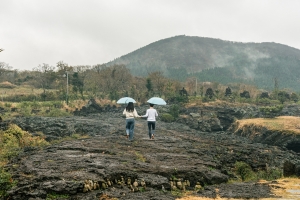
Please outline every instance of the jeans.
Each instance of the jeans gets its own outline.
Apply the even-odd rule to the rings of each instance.
[[[129,140],[133,140],[134,128],[135,122],[134,118],[128,118],[130,119],[126,119],[126,132],[128,136],[129,134]]]
[[[153,133],[154,136],[155,132],[155,121],[148,121],[148,125],[149,137],[151,139]],[[151,129],[152,127],[152,131]]]

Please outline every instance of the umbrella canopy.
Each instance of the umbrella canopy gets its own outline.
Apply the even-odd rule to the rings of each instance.
[[[136,103],[136,102],[133,98],[129,97],[124,97],[120,99],[116,102],[119,104],[126,104],[130,102]]]
[[[157,97],[153,97],[151,98],[146,102],[157,105],[166,105],[166,102],[161,98]]]

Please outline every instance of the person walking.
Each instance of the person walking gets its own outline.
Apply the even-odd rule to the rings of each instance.
[[[155,132],[155,128],[156,118],[158,115],[157,110],[153,108],[154,104],[149,103],[150,107],[151,108],[147,109],[146,114],[141,117],[147,117],[148,129],[149,137],[150,139],[154,139]]]
[[[137,113],[137,111],[135,110],[133,102],[129,102],[126,108],[124,109],[123,114],[124,115],[126,116],[126,129],[127,139],[130,141],[134,140],[133,139],[134,132],[135,120],[134,118],[136,117],[140,117]]]

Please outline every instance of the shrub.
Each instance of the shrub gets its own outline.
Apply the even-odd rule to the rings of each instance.
[[[46,116],[51,117],[57,117],[70,116],[70,113],[67,112],[63,110],[59,109],[52,109],[48,114],[47,112]]]
[[[251,180],[255,178],[255,175],[253,171],[252,170],[251,166],[244,162],[236,162],[235,165],[235,171],[237,175],[241,177],[242,181]]]
[[[64,102],[58,101],[54,101],[52,105],[54,106],[52,107],[58,108],[62,108],[64,104],[62,103]]]
[[[11,103],[5,102],[4,106],[8,108],[9,108],[13,105]]]
[[[27,146],[43,146],[48,144],[48,142],[46,142],[42,136],[40,136],[32,137],[30,133],[27,132],[22,130],[21,128],[14,124],[10,124],[8,129],[0,132],[0,142],[1,140],[0,147],[1,150],[0,153],[1,162],[5,162],[5,160],[9,159],[14,156],[18,154],[21,148],[23,148]]]
[[[174,117],[170,114],[169,113],[165,113],[161,115],[161,117],[162,121],[166,122],[170,122],[174,121]]]
[[[177,118],[179,115],[179,106],[175,104],[176,105],[172,105],[169,110],[169,113],[175,118]]]
[[[7,172],[1,167],[0,168],[0,198],[2,198],[7,194],[6,191],[8,191],[14,184],[14,183],[11,177],[11,176],[12,175]]]
[[[203,104],[204,103],[212,101],[214,101],[214,98],[211,98],[211,100],[208,96],[204,96],[202,99]]]
[[[58,94],[55,93],[51,91],[45,91],[45,92],[40,94],[39,96],[39,100],[48,101],[53,101],[59,99],[59,98]]]
[[[240,97],[239,100],[240,103],[252,103],[252,99],[250,98],[248,98]]]
[[[282,110],[283,109],[283,105],[277,105],[275,106],[269,106],[261,107],[260,110],[264,115],[267,118],[272,118],[278,115],[279,115],[279,114]]]
[[[9,143],[10,142],[14,142],[15,144],[13,145],[19,148],[23,148],[27,146],[43,146],[48,144],[49,143],[45,141],[42,135],[40,136],[34,136],[34,137],[28,132],[21,129],[21,128],[14,124],[10,124],[8,129],[2,133],[2,143],[5,145]],[[2,148],[3,149],[7,147]]]
[[[281,170],[276,168],[274,168],[264,171],[258,171],[257,173],[257,177],[258,181],[259,179],[263,179],[269,181],[278,179],[282,177],[282,175],[283,175]]]
[[[291,100],[295,102],[295,103],[299,101],[299,97],[296,93],[292,93],[290,97]]]
[[[18,107],[22,108],[26,108],[30,106],[30,102],[24,101],[20,103],[19,103]]]
[[[271,100],[267,98],[257,98],[256,101],[257,104],[270,105],[271,104]]]
[[[19,111],[20,115],[21,115],[26,117],[31,116],[31,107],[28,106],[28,107],[21,108]]]

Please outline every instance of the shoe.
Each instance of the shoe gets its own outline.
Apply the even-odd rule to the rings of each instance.
[[[154,136],[153,133],[151,139],[154,139]]]
[[[129,137],[129,135],[126,135],[127,140]]]

